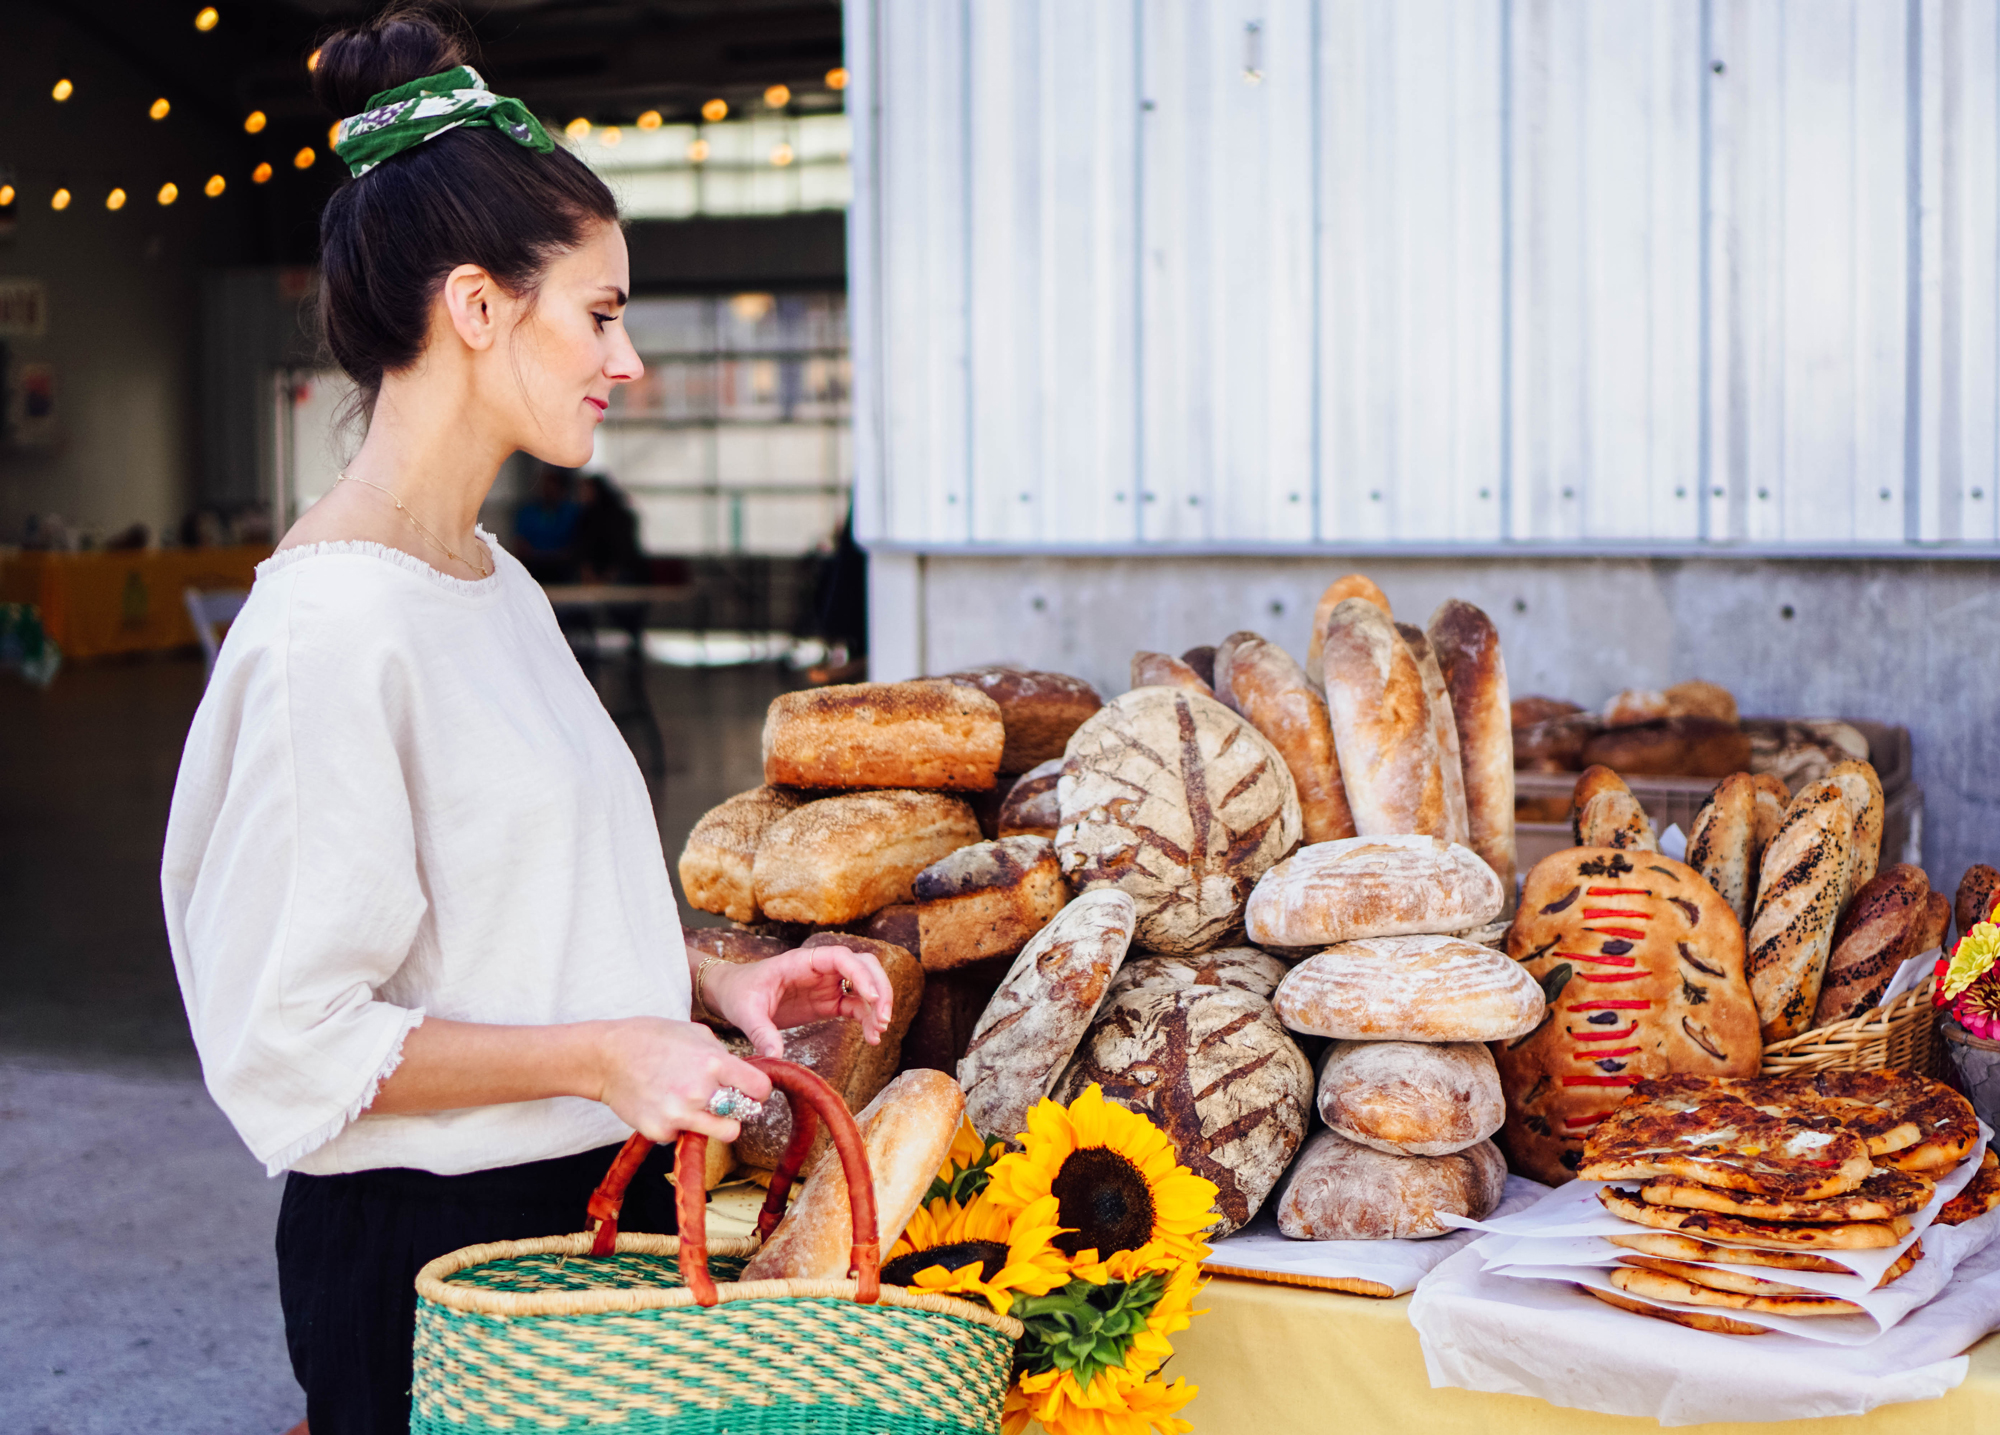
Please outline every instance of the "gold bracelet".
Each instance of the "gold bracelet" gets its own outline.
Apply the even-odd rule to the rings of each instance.
[[[696,1006],[708,1016],[720,1019],[720,1013],[714,1010],[706,999],[702,984],[706,973],[711,965],[719,963],[728,964],[726,958],[712,954],[705,957],[696,970],[693,981],[693,995]]]

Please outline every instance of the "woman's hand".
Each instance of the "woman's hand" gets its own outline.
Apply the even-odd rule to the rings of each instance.
[[[869,954],[830,945],[792,950],[778,957],[742,964],[716,963],[709,966],[699,996],[710,1011],[743,1032],[760,1054],[777,1057],[784,1053],[779,1030],[841,1015],[860,1021],[866,1042],[877,1045],[891,1017],[893,998],[891,986],[877,959]]]
[[[656,1142],[669,1142],[685,1129],[701,1132],[716,1140],[734,1142],[740,1133],[740,1122],[713,1115],[706,1106],[717,1087],[731,1086],[760,1101],[770,1096],[771,1082],[764,1073],[728,1052],[711,1030],[698,1024],[651,1017],[639,1017],[605,1023],[598,1045],[602,1083],[595,1098],[609,1106],[625,1123]]]

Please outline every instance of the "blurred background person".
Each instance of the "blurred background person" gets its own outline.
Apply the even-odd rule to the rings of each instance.
[[[571,471],[546,463],[539,471],[534,497],[522,503],[516,512],[514,552],[533,577],[542,584],[574,582],[578,573],[576,546],[582,508],[571,493]]]

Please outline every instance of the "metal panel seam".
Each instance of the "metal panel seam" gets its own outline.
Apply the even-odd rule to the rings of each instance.
[[[1921,535],[1922,515],[1920,411],[1922,350],[1922,30],[1921,0],[1906,0],[1906,282],[1905,286],[1906,318],[1904,441],[1904,538],[1915,542]]]
[[[1513,276],[1515,259],[1513,242],[1514,150],[1513,0],[1501,0],[1499,57],[1500,71],[1500,230],[1499,281],[1500,411],[1498,496],[1500,505],[1500,537],[1503,542],[1514,538],[1513,506],[1514,356],[1512,347],[1514,316]]]

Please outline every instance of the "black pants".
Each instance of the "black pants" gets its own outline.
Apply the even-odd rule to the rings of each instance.
[[[281,1299],[293,1372],[307,1395],[307,1417],[313,1435],[406,1435],[409,1426],[416,1273],[431,1259],[468,1245],[562,1234],[585,1229],[587,1199],[608,1170],[619,1148],[610,1146],[576,1155],[452,1177],[408,1169],[385,1169],[333,1176],[288,1174],[276,1237]],[[621,1230],[664,1234],[675,1231],[670,1146],[656,1147],[630,1185],[619,1223]]]

